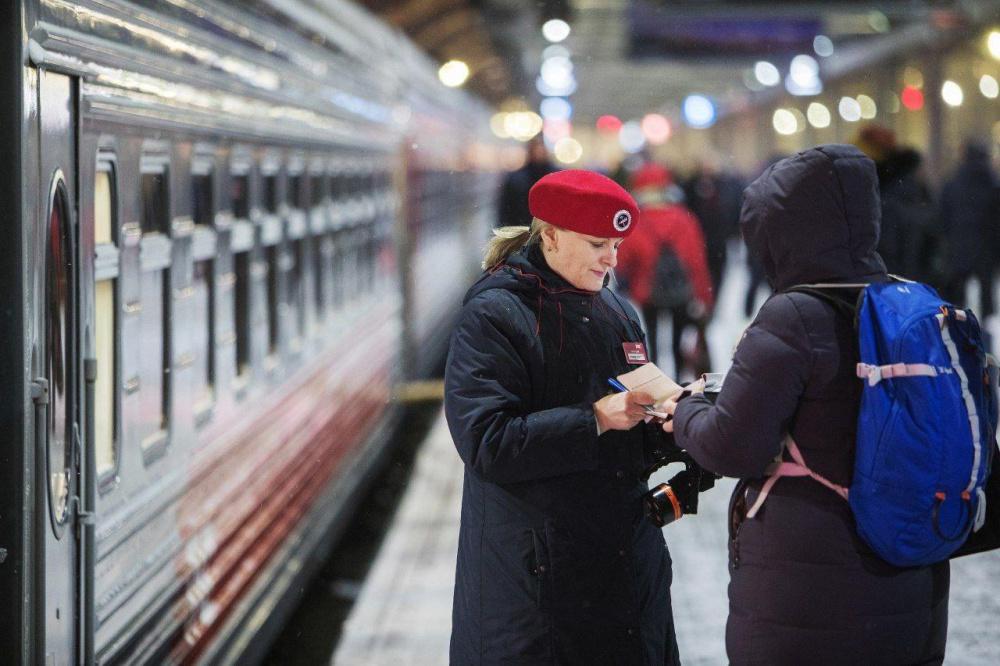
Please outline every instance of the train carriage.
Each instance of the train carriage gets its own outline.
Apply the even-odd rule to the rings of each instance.
[[[0,228],[0,317],[3,445],[0,479],[0,593],[5,608],[0,637],[4,654],[24,663],[218,662],[256,653],[287,610],[290,590],[306,576],[350,512],[385,447],[397,414],[392,387],[432,367],[490,221],[497,166],[484,107],[462,93],[442,89],[424,55],[363,12],[343,2],[40,0],[3,9],[5,86],[3,192],[9,212]]]

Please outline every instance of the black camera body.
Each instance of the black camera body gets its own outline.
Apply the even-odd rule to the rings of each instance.
[[[687,452],[673,445],[666,445],[653,451],[654,463],[644,471],[644,478],[648,479],[656,470],[675,462],[683,464],[685,468],[672,477],[668,483],[662,483],[651,489],[642,497],[647,517],[658,527],[662,527],[677,520],[686,514],[697,514],[700,493],[712,488],[719,476],[703,469],[693,460]],[[705,375],[706,383],[704,395],[714,403],[722,386],[722,376],[714,373]],[[680,400],[691,394],[686,391],[680,395]]]

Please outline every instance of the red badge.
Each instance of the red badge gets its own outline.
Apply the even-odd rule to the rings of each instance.
[[[649,363],[644,345],[640,342],[626,342],[622,344],[626,360],[630,364],[639,365]]]

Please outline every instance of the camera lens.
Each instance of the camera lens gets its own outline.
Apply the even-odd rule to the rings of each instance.
[[[656,526],[662,527],[679,519],[683,514],[680,502],[670,485],[664,483],[657,486],[648,492],[644,497],[647,515]]]

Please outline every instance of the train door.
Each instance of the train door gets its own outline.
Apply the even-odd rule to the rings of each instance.
[[[36,551],[35,601],[36,664],[77,664],[80,641],[79,546],[79,463],[83,437],[81,399],[79,252],[76,185],[77,121],[76,83],[71,77],[42,70],[39,74],[39,178],[36,265],[36,328],[32,394],[35,400],[36,483],[35,512]]]

